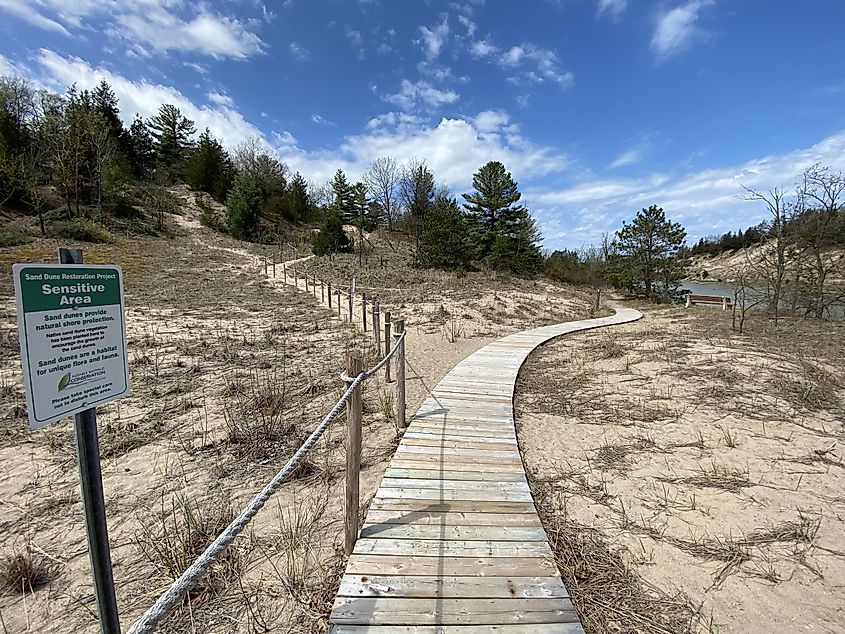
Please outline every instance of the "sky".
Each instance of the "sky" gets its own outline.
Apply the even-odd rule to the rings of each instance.
[[[764,208],[743,198],[743,188],[793,187],[803,169],[817,162],[845,171],[845,75],[840,40],[827,31],[845,23],[845,3],[841,0],[473,0],[450,2],[399,0],[132,0],[0,0],[0,73],[25,76],[38,86],[62,92],[71,84],[88,89],[105,77],[118,95],[124,121],[153,115],[162,103],[171,103],[231,147],[249,137],[259,137],[280,159],[314,183],[325,183],[339,167],[356,181],[377,157],[389,155],[401,162],[417,156],[426,159],[437,179],[457,196],[471,190],[472,174],[489,159],[502,161],[518,182],[525,204],[539,222],[546,249],[575,248],[596,242],[652,203],[685,226],[691,241],[758,223],[767,216]]]

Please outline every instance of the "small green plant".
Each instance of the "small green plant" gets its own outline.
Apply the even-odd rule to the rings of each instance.
[[[465,278],[467,274],[466,270],[462,267],[457,267],[454,271],[455,275],[457,279],[461,279]]]
[[[106,227],[96,222],[89,220],[80,218],[75,220],[65,221],[59,221],[52,224],[51,231],[57,236],[85,242],[98,243],[109,243],[114,241],[113,236]]]
[[[394,396],[393,392],[387,391],[380,391],[378,396],[379,404],[379,409],[386,421],[390,422],[394,420]]]
[[[32,238],[20,230],[15,228],[9,228],[0,230],[0,248],[18,246],[29,243]]]
[[[730,428],[720,426],[719,428],[722,433],[723,439],[727,447],[732,448],[736,448],[738,443],[736,435],[731,432]]]

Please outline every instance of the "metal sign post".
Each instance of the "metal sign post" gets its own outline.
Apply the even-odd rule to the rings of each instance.
[[[120,629],[109,545],[99,451],[96,406],[124,397],[130,393],[121,268],[116,266],[83,266],[82,251],[76,249],[59,249],[59,264],[14,264],[13,271],[21,348],[21,359],[30,427],[34,430],[73,415],[88,545],[101,633],[120,634]]]
[[[105,634],[120,634],[119,616],[116,599],[108,534],[101,468],[96,412],[96,408],[90,408],[75,414],[74,420],[81,489],[86,524],[89,555],[91,564],[101,632]],[[60,264],[83,264],[82,250],[59,248]]]

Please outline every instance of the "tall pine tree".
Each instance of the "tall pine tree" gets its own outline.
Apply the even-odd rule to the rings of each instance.
[[[182,176],[189,150],[191,146],[191,137],[196,132],[195,123],[182,114],[179,108],[171,104],[163,104],[159,109],[158,114],[149,119],[148,127],[155,141],[155,147],[157,167],[163,170],[165,178],[178,178]]]
[[[482,260],[491,254],[496,238],[510,235],[519,221],[523,207],[517,204],[521,197],[517,184],[501,162],[491,161],[481,167],[473,176],[473,186],[476,192],[462,195],[465,200],[464,206],[474,227],[475,257]]]
[[[218,140],[212,137],[207,127],[200,136],[197,144],[192,151],[186,169],[186,182],[195,189],[209,193],[215,200],[224,201],[234,179],[234,168],[228,154]]]

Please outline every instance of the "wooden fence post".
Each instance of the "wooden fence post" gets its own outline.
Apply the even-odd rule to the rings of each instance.
[[[268,263],[266,255],[264,257],[264,270],[265,278],[268,274]]]
[[[349,323],[354,323],[353,304],[353,296],[351,288],[350,289],[348,296]]]
[[[327,281],[328,301],[328,305],[331,310],[332,306],[332,285],[330,281],[328,283]]]
[[[322,280],[320,281],[321,303],[325,303],[325,285],[323,281]]]
[[[597,313],[600,309],[601,303],[601,288],[596,288],[595,310]]]
[[[362,292],[362,320],[363,330],[366,334],[367,330],[367,316],[366,312],[367,304],[367,297],[366,292]]]
[[[396,409],[395,416],[398,428],[403,429],[407,426],[405,406],[405,366],[404,339],[399,344],[396,356],[396,370],[397,396],[395,402]],[[395,320],[395,324],[393,337],[398,342],[404,331],[404,320]]]
[[[298,278],[297,271],[296,267],[293,267],[294,285],[297,289],[298,287]]]
[[[378,299],[372,302],[372,318],[374,337],[376,348],[381,353],[381,332],[380,311]]]
[[[312,290],[315,297],[316,299],[316,295],[317,281],[316,274],[312,274]]]
[[[341,307],[341,292],[339,288],[336,292],[337,294],[337,301],[338,317],[342,322]]]
[[[287,270],[286,265],[283,265],[283,269],[284,283],[287,284]]]
[[[307,293],[309,289],[308,278],[308,274],[306,270],[303,274],[304,282],[304,288]]]
[[[347,449],[345,513],[344,524],[345,530],[344,551],[348,556],[352,553],[357,539],[359,526],[359,477],[361,460],[362,440],[362,406],[361,389],[360,385],[353,391],[347,404],[347,432],[348,436]],[[353,351],[347,354],[347,376],[352,380],[361,373],[363,365],[363,358],[360,351]]]
[[[385,313],[384,334],[385,356],[390,353],[391,345],[391,313],[387,310]],[[391,382],[390,362],[385,364],[385,382]]]

